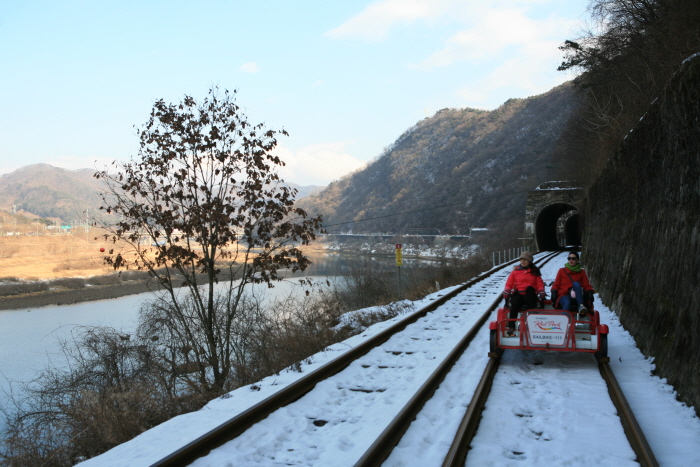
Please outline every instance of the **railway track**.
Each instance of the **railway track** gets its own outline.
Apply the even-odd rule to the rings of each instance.
[[[337,374],[364,355],[377,348],[446,303],[456,298],[460,304],[465,304],[479,297],[479,289],[478,284],[487,281],[495,275],[504,275],[504,271],[515,262],[509,262],[480,275],[434,301],[429,305],[417,311],[359,345],[268,398],[255,405],[155,463],[151,467],[166,467],[186,465],[206,455],[212,450],[239,436],[255,424],[264,419],[277,410],[299,399],[312,390],[321,382]],[[464,291],[470,291],[470,296],[458,298]],[[420,329],[421,333],[434,332],[429,329]],[[501,282],[505,279],[498,276],[497,281]]]
[[[479,426],[483,410],[487,402],[499,365],[500,357],[490,357],[477,388],[459,427],[449,451],[443,463],[443,467],[451,467],[464,466],[470,446]],[[654,467],[659,465],[612,371],[607,361],[602,361],[598,363],[600,373],[607,385],[611,400],[616,408],[624,429],[628,441],[636,456],[636,460],[641,466]]]
[[[480,423],[495,378],[497,374],[502,354],[490,353],[490,358],[458,429],[447,455],[443,463],[443,467],[455,467],[464,465],[471,445]],[[606,385],[611,401],[616,409],[629,444],[636,456],[636,461],[642,466],[654,467],[659,465],[650,446],[641,429],[609,364],[608,356],[598,359],[598,366],[599,372]],[[541,361],[534,364],[542,364]]]
[[[371,435],[375,442],[360,456],[356,451],[352,462],[339,461],[339,465],[377,466],[386,460],[460,357],[501,301],[500,294],[480,316],[467,319],[456,310],[475,302],[482,307],[486,294],[479,292],[488,288],[479,284],[490,281],[503,283],[507,264],[481,275],[431,303],[289,386],[157,462],[151,467],[194,465],[216,465],[227,457],[226,449],[242,449],[225,447],[232,441],[244,446],[249,442],[242,438],[260,439],[268,434],[264,430],[255,432],[254,425],[269,417],[268,422],[274,424],[281,407],[298,414],[305,411],[305,417],[313,421],[315,428],[335,424],[332,415],[324,414],[324,406],[309,414],[308,405],[302,398],[311,391],[329,391],[359,400],[371,410],[374,397],[387,391],[388,381],[396,381],[396,377],[383,378],[387,372],[404,372],[402,378],[425,382],[416,390],[416,384],[401,391],[391,388],[397,401],[403,397],[402,406],[391,419],[381,423],[383,431]],[[443,465],[464,465],[470,444],[476,432],[499,362],[499,358],[489,358],[484,373],[477,387]],[[611,397],[619,397],[615,403],[632,446],[641,464],[652,466],[657,464],[607,363],[600,363],[601,371],[609,385]],[[437,355],[431,355],[430,344],[421,348],[420,343],[426,344],[433,340],[449,340],[448,331],[452,327],[461,328],[450,352],[438,360],[431,374],[417,375],[410,363],[417,353],[426,358],[438,359]],[[360,382],[351,376],[341,377],[343,370],[350,369],[357,372],[360,367],[365,373]],[[537,261],[541,266],[557,254],[542,255]],[[293,465],[296,461],[279,458],[274,463]],[[214,456],[210,462],[194,462],[210,453]],[[301,408],[290,409],[296,400]],[[254,460],[255,454],[251,454],[251,464],[260,462]],[[309,440],[310,449],[318,448]],[[340,420],[338,425],[347,424],[347,420]],[[348,441],[347,451],[354,451]],[[432,320],[426,318],[431,312],[434,316]],[[341,414],[337,418],[350,418]],[[470,329],[464,334],[467,324]]]

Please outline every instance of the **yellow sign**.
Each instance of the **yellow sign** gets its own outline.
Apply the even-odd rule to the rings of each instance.
[[[402,267],[402,244],[396,244],[395,255],[396,253],[396,265],[400,267],[401,265]]]

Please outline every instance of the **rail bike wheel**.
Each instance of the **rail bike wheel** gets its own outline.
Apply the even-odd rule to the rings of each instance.
[[[495,329],[490,329],[490,341],[489,356],[499,358],[502,356],[504,349],[498,347],[498,341],[497,343],[498,336],[497,334],[499,331]]]
[[[599,350],[594,354],[597,360],[607,359],[608,355],[608,345],[607,334],[599,334]]]

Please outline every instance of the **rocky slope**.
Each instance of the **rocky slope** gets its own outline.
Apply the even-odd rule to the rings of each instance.
[[[329,230],[409,233],[422,230],[426,233],[468,233],[470,228],[491,227],[515,239],[521,232],[527,190],[550,178],[556,165],[552,160],[559,136],[578,104],[578,98],[566,83],[545,94],[525,99],[511,99],[494,111],[470,109],[444,109],[418,123],[403,134],[379,157],[366,167],[333,183],[324,191],[302,201],[301,205],[311,212],[322,214]]]

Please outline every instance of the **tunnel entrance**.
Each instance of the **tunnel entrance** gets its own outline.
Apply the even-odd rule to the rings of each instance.
[[[581,241],[578,210],[573,205],[566,203],[553,203],[542,208],[537,217],[535,224],[535,233],[537,245],[540,251],[549,250],[555,250],[568,245],[580,245]]]
[[[577,182],[567,181],[551,181],[541,183],[536,189],[528,191],[523,240],[523,247],[533,251],[557,250],[567,245],[580,245],[582,241],[580,230],[582,225],[581,216],[577,208],[583,200],[583,189],[579,187]]]
[[[564,239],[563,245],[581,245],[582,243],[580,226],[579,221],[580,217],[578,211],[574,212],[570,210],[570,217],[564,221]]]

